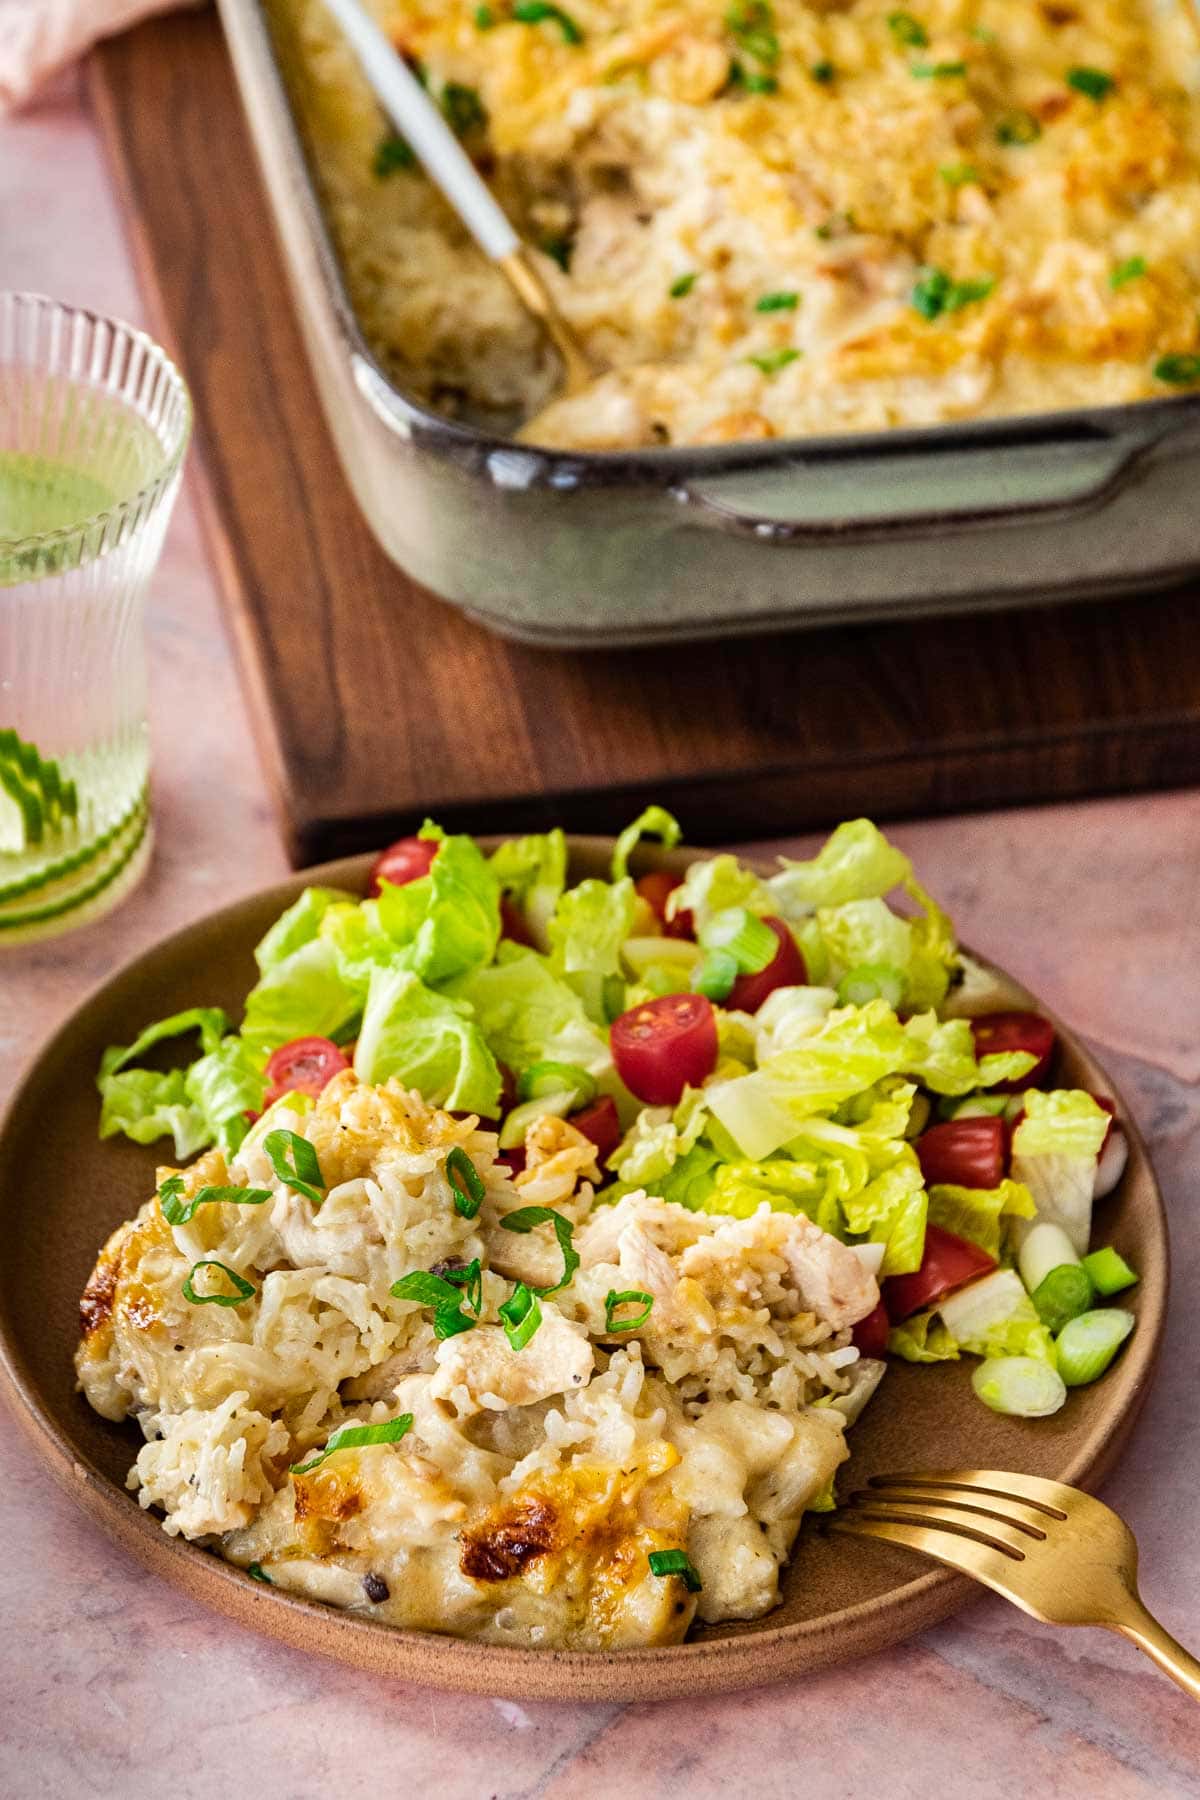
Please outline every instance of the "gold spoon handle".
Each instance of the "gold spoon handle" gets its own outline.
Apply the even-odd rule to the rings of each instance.
[[[538,319],[558,351],[563,363],[567,394],[576,393],[591,384],[596,375],[575,335],[556,306],[547,287],[525,245],[496,259],[524,306]]]
[[[1162,1671],[1195,1700],[1200,1701],[1200,1661],[1165,1630],[1147,1609],[1137,1595],[1129,1595],[1127,1616],[1115,1621],[1112,1628],[1132,1641],[1159,1666]]]

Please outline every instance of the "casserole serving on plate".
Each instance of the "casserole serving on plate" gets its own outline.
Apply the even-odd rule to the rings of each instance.
[[[864,6],[657,4],[427,8],[392,0],[378,10],[543,257],[561,304],[609,372],[579,398],[554,400],[555,369],[498,275],[476,256],[376,109],[316,0],[223,0],[223,11],[329,418],[358,499],[386,550],[426,584],[501,629],[546,642],[604,643],[1094,592],[1172,579],[1197,561],[1183,497],[1192,470],[1199,270],[1192,249],[1200,197],[1200,145],[1191,86],[1198,53],[1193,16],[1180,8],[940,2],[918,14]]]

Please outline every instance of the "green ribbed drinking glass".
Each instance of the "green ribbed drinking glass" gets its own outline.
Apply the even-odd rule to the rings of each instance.
[[[192,416],[186,386],[165,353],[139,330],[39,296],[0,293],[0,946],[87,923],[118,902],[143,875],[150,853],[149,764],[143,622],[144,601],[178,490]]]

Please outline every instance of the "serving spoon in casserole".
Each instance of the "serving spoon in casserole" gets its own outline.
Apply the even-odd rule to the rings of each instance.
[[[597,373],[553,299],[532,256],[428,93],[360,0],[324,0],[327,8],[337,21],[383,109],[487,257],[501,269],[527,311],[537,319],[561,358],[567,394],[575,394],[595,380]]]

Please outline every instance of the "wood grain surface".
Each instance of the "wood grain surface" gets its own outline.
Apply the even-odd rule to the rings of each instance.
[[[378,549],[342,477],[303,353],[267,208],[215,16],[190,12],[158,18],[101,47],[90,64],[91,99],[121,188],[137,261],[158,332],[179,358],[195,397],[209,538],[289,853],[298,864],[376,844],[433,812],[447,823],[502,830],[565,816],[579,830],[611,829],[650,794],[681,811],[691,837],[706,842],[792,832],[864,810],[885,817],[1188,783],[1200,776],[1200,639],[1194,590],[974,618],[869,626],[655,650],[572,653],[533,650],[496,639],[411,583]]]

